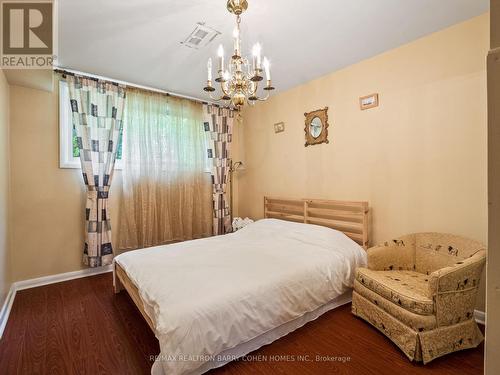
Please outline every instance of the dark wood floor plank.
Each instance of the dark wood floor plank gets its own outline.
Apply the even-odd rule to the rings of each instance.
[[[65,318],[66,313],[71,307],[72,300],[66,298],[65,290],[69,287],[64,282],[47,286],[47,322],[49,329],[46,344],[47,355],[45,365],[47,369],[46,374],[64,374],[73,373],[72,368],[72,357],[77,353],[72,346],[73,341],[67,334],[68,322]]]
[[[112,274],[104,274],[31,289],[18,292],[3,337],[0,341],[0,374],[76,374],[80,375],[119,374],[149,374],[153,363],[151,357],[160,353],[158,342],[139,312],[125,291],[115,296],[112,291]],[[350,314],[350,305],[345,305],[330,312],[283,338],[252,353],[243,360],[236,361],[211,371],[209,375],[257,375],[276,374],[280,375],[351,374],[369,375],[388,374],[400,374],[478,375],[483,373],[483,344],[475,349],[454,353],[435,360],[426,366],[409,362],[403,353],[387,338],[365,322]],[[334,356],[349,359],[344,362],[330,360]]]
[[[102,313],[101,315],[103,324],[106,329],[106,334],[111,340],[114,346],[114,356],[117,364],[121,363],[116,367],[121,368],[125,365],[127,369],[126,373],[133,374],[141,373],[143,368],[142,363],[142,357],[139,352],[140,348],[129,340],[130,334],[125,328],[121,320],[117,318],[116,310],[113,305],[114,294],[108,292],[109,283],[101,279],[101,283],[93,290],[96,301],[96,307],[100,309]]]
[[[4,330],[3,338],[0,342],[0,373],[15,374],[19,372],[22,366],[22,360],[24,337],[25,337],[28,317],[30,310],[26,303],[26,301],[22,299],[13,305],[10,315],[15,315],[17,319],[9,320],[9,325],[12,327],[10,331]],[[3,340],[8,340],[9,345],[3,345],[1,344]],[[11,331],[14,334],[9,335]],[[10,337],[8,339],[4,338],[8,336]]]
[[[106,361],[100,361],[99,371],[108,374],[134,374],[139,366],[136,362],[131,361],[135,357],[134,353],[127,344],[125,337],[126,333],[116,323],[116,316],[111,316],[109,312],[110,304],[103,301],[103,290],[107,296],[109,293],[105,291],[106,286],[99,283],[93,287],[89,297],[93,303],[86,304],[85,309],[85,316],[89,317],[87,325],[92,348],[95,353],[105,353]],[[99,356],[104,358],[104,354]]]
[[[92,302],[88,297],[90,284],[80,281],[73,286],[67,283],[62,283],[63,297],[65,303],[65,307],[63,313],[64,325],[63,327],[65,340],[69,348],[70,353],[72,353],[69,364],[73,374],[83,375],[96,373],[97,369],[94,362],[89,360],[89,356],[88,349],[90,344],[86,332],[86,325],[81,322],[86,322],[87,318],[84,314],[84,306]]]
[[[25,322],[26,326],[24,337],[22,350],[21,369],[23,373],[36,374],[45,374],[45,369],[44,364],[46,360],[47,351],[46,353],[47,340],[49,336],[47,320],[47,309],[48,305],[47,296],[47,289],[37,292],[31,289],[25,291],[30,301],[29,305],[28,316]]]

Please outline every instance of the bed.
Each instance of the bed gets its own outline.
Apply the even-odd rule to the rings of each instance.
[[[355,268],[366,265],[366,255],[363,249],[368,246],[368,202],[354,202],[300,199],[265,198],[264,207],[265,218],[227,235],[132,251],[116,256],[114,264],[114,287],[116,294],[125,288],[160,342],[161,352],[153,364],[152,374],[200,374],[245,355],[291,332],[328,311],[350,301]]]

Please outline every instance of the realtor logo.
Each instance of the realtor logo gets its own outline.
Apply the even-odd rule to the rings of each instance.
[[[54,39],[53,34],[53,1],[34,1],[30,2],[12,1],[1,1],[1,17],[2,25],[1,30],[2,34],[1,63],[1,68],[29,69],[52,68],[53,56],[53,43]]]

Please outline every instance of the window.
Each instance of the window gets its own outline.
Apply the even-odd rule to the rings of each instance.
[[[79,157],[79,150],[77,144],[77,138],[72,123],[71,109],[69,95],[69,90],[66,82],[60,80],[59,87],[59,115],[60,137],[60,168],[81,168],[81,165]],[[117,157],[115,165],[115,169],[122,169],[123,139],[123,128],[119,140],[117,153]]]

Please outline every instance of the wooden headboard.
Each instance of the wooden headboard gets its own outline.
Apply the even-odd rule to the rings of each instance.
[[[265,218],[273,218],[297,222],[320,225],[341,231],[367,250],[369,243],[369,232],[368,217],[369,209],[368,202],[341,201],[329,200],[301,199],[291,199],[264,197],[264,214]]]

